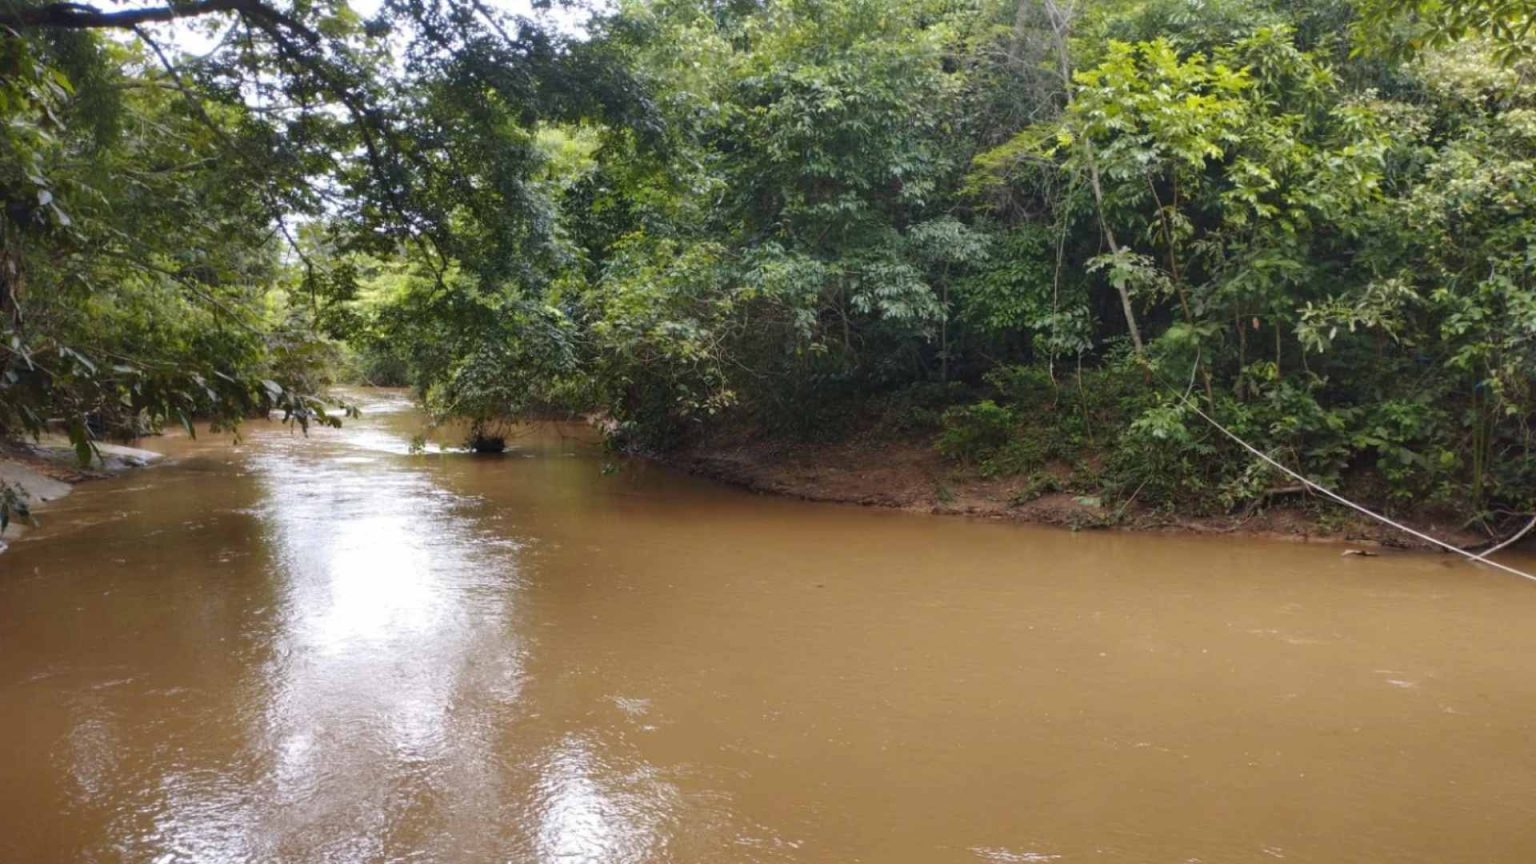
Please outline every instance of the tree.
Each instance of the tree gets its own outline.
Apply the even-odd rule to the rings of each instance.
[[[123,417],[123,427],[210,415],[220,425],[279,406],[301,422],[332,421],[313,387],[326,336],[344,335],[311,304],[290,304],[280,321],[265,313],[267,292],[287,290],[286,270],[296,269],[300,295],[346,294],[347,275],[320,268],[298,240],[299,225],[323,223],[337,248],[411,254],[441,282],[451,262],[495,280],[534,283],[546,269],[528,264],[560,253],[534,180],[541,160],[529,137],[542,116],[614,116],[643,133],[646,107],[626,78],[598,54],[554,39],[527,21],[514,21],[478,3],[388,3],[375,21],[361,22],[343,2],[281,6],[255,0],[212,0],[110,11],[78,4],[14,4],[0,11],[0,61],[5,67],[0,287],[8,354],[0,419],[6,433],[35,432],[59,416],[85,454],[100,416]],[[190,18],[216,23],[223,35],[204,57],[184,56],[161,42],[151,25]],[[132,34],[129,43],[97,36],[106,29]]]
[[[1360,5],[1352,29],[1357,45],[1365,52],[1409,57],[1429,49],[1443,49],[1469,38],[1482,37],[1493,47],[1496,60],[1506,65],[1529,60],[1536,56],[1532,28],[1536,23],[1536,4],[1529,0],[1368,0]]]

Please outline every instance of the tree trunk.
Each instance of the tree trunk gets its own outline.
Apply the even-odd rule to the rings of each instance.
[[[1072,11],[1057,6],[1054,0],[1042,0],[1047,17],[1051,25],[1052,37],[1057,56],[1057,63],[1067,107],[1071,106],[1074,98],[1070,56],[1067,41],[1070,31]],[[1105,217],[1103,192],[1094,149],[1090,140],[1084,135],[1080,140],[1084,151],[1099,224],[1112,254],[1118,257],[1121,248]],[[1144,346],[1128,288],[1123,284],[1117,284],[1115,288],[1119,296],[1128,331],[1136,353],[1143,354]]]

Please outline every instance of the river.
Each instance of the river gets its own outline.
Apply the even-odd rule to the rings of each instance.
[[[1084,533],[764,498],[604,454],[580,431],[543,426],[516,438],[504,456],[408,451],[421,420],[401,393],[362,392],[364,418],[305,437],[277,424],[250,424],[238,444],[225,435],[149,440],[171,464],[80,487],[0,559],[0,862],[563,862],[823,862],[1017,864],[1021,862],[1530,862],[1536,856],[1536,585],[1437,556],[1340,557],[1340,547],[1239,539]]]

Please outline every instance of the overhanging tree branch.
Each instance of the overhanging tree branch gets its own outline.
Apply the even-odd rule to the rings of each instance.
[[[240,14],[269,27],[280,26],[298,33],[308,42],[313,44],[322,41],[320,35],[288,15],[257,0],[196,0],[192,2],[114,11],[104,11],[85,4],[64,2],[0,12],[0,27],[18,31],[33,29],[131,29],[144,25],[225,12]]]
[[[87,5],[74,3],[54,3],[0,13],[0,25],[16,30],[44,28],[85,29],[119,28],[130,29],[143,24],[162,22],[220,12],[231,12],[248,0],[201,0],[198,2],[106,12]]]

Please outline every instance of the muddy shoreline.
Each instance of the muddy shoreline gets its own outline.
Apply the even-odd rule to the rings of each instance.
[[[925,442],[894,440],[858,440],[835,443],[800,443],[746,438],[698,443],[671,452],[642,455],[659,464],[757,493],[803,500],[1044,525],[1074,530],[1103,530],[1248,537],[1422,551],[1442,551],[1418,539],[1312,496],[1296,495],[1241,512],[1215,515],[1182,514],[1105,500],[1081,491],[1035,491],[1028,477],[988,478],[946,462]],[[33,509],[67,496],[75,485],[154,465],[163,458],[157,452],[118,445],[100,444],[100,459],[83,468],[67,442],[49,441],[0,445],[0,481],[25,491]],[[1419,514],[1407,524],[1450,543],[1471,548],[1489,540],[1443,515]],[[0,536],[0,549],[27,531],[26,519],[14,521]]]
[[[1188,515],[1102,500],[1097,496],[1074,491],[1034,491],[1026,477],[986,478],[944,462],[932,448],[921,443],[898,441],[798,444],[749,440],[695,445],[650,457],[664,465],[759,493],[808,500],[1047,525],[1074,530],[1107,530],[1254,537],[1405,550],[1442,551],[1421,540],[1309,495],[1297,495],[1241,512],[1216,515]],[[1466,529],[1445,514],[1420,514],[1406,523],[1446,542],[1471,547],[1490,539]]]
[[[0,445],[0,483],[20,492],[28,508],[33,510],[68,496],[78,484],[106,478],[153,465],[163,460],[162,454],[147,450],[115,444],[98,444],[96,453],[88,467],[81,465],[75,450],[67,441],[45,439],[39,442],[10,442]],[[28,531],[28,519],[14,519],[0,534],[0,551]]]

